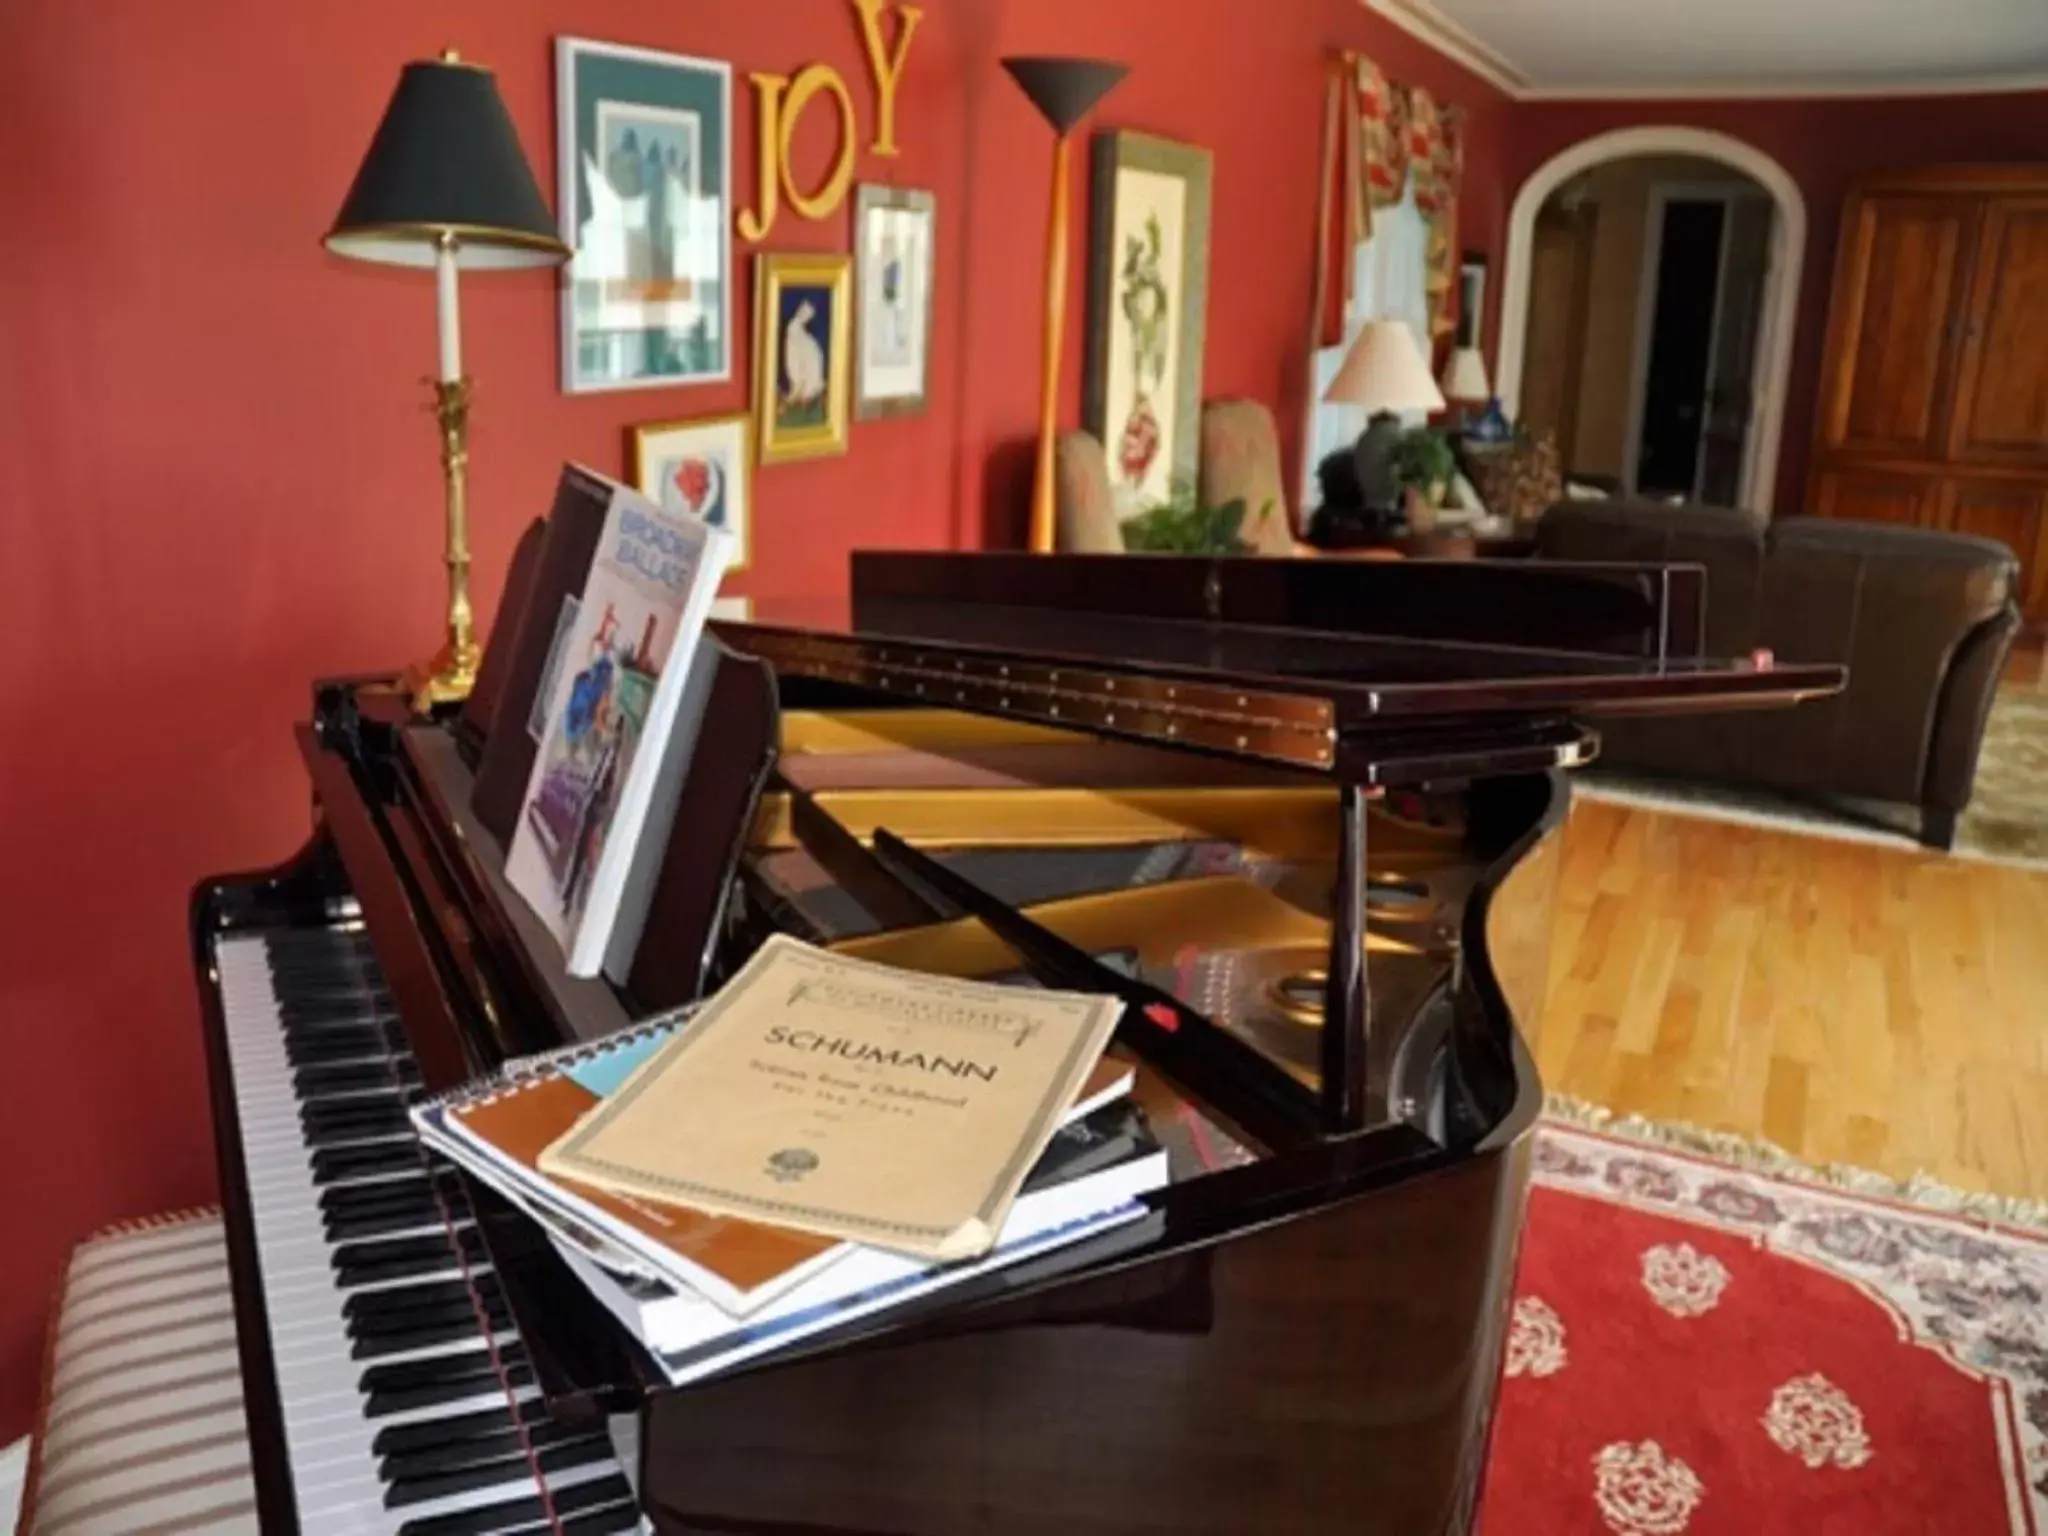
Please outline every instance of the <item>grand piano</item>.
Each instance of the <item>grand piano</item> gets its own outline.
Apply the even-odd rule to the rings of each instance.
[[[578,980],[503,879],[503,846],[471,804],[477,764],[496,732],[524,730],[524,702],[486,701],[459,717],[417,718],[387,678],[321,682],[297,738],[316,806],[311,840],[282,867],[203,882],[191,906],[251,1434],[265,1531],[658,1531],[720,1533],[1467,1531],[1476,1517],[1541,1087],[1527,1045],[1542,999],[1569,770],[1595,756],[1598,720],[1616,713],[1788,706],[1842,686],[1840,668],[1702,656],[1704,574],[1693,566],[857,553],[843,597],[777,605],[716,627],[716,677],[641,946],[623,980]],[[1141,1221],[674,1389],[525,1220],[412,1139],[403,1106],[529,1051],[593,1040],[703,994],[778,929],[891,963],[953,974],[1120,989],[1131,1003],[1116,1039],[1174,1172]]]

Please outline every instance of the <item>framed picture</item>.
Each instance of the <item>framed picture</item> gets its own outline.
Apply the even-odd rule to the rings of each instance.
[[[1087,362],[1083,419],[1102,443],[1109,463],[1116,517],[1121,520],[1193,487],[1198,461],[1213,159],[1207,150],[1139,133],[1115,130],[1095,136]]]
[[[844,255],[763,253],[756,257],[755,416],[759,463],[766,464],[845,453],[848,447],[851,308],[850,258]]]
[[[1476,347],[1479,343],[1485,307],[1488,272],[1488,261],[1484,252],[1468,251],[1462,255],[1459,271],[1459,296],[1454,343],[1457,348]]]
[[[729,380],[731,376],[731,68],[722,62],[566,37],[557,39],[558,203],[562,238],[574,253],[561,275],[562,388],[568,393]]]
[[[855,416],[862,420],[920,412],[926,407],[935,269],[935,197],[928,191],[863,184],[856,192],[854,239],[858,299],[854,369]]]
[[[734,534],[737,548],[727,574],[745,571],[752,561],[752,437],[750,416],[745,413],[637,426],[631,433],[630,473],[633,483],[644,494],[672,512],[699,517]]]

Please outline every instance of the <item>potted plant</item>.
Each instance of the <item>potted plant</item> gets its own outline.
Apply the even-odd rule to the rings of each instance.
[[[1427,427],[1416,427],[1404,432],[1392,448],[1389,458],[1390,467],[1404,489],[1413,490],[1432,508],[1441,505],[1456,470],[1455,458],[1448,439],[1443,433]]]
[[[1212,555],[1248,554],[1253,547],[1242,535],[1248,505],[1242,496],[1212,507],[1203,504],[1190,487],[1176,481],[1167,500],[1148,506],[1119,524],[1124,546],[1128,552]],[[1261,522],[1273,512],[1270,500],[1257,514]]]

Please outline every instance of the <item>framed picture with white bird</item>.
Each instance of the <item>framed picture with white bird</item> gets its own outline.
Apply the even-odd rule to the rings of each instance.
[[[757,459],[762,465],[845,453],[848,449],[851,348],[851,262],[845,254],[763,253],[756,257],[755,403]]]

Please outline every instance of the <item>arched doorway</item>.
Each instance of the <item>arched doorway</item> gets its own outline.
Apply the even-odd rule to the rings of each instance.
[[[1511,414],[1519,407],[1524,374],[1538,213],[1553,194],[1578,177],[1608,162],[1642,156],[1687,156],[1720,163],[1752,179],[1768,193],[1773,204],[1768,275],[1761,304],[1749,422],[1744,444],[1739,499],[1744,506],[1773,510],[1785,400],[1807,230],[1806,204],[1797,183],[1774,158],[1744,141],[1716,131],[1676,125],[1644,125],[1599,134],[1566,148],[1533,172],[1517,192],[1511,211],[1505,258],[1497,390]]]

